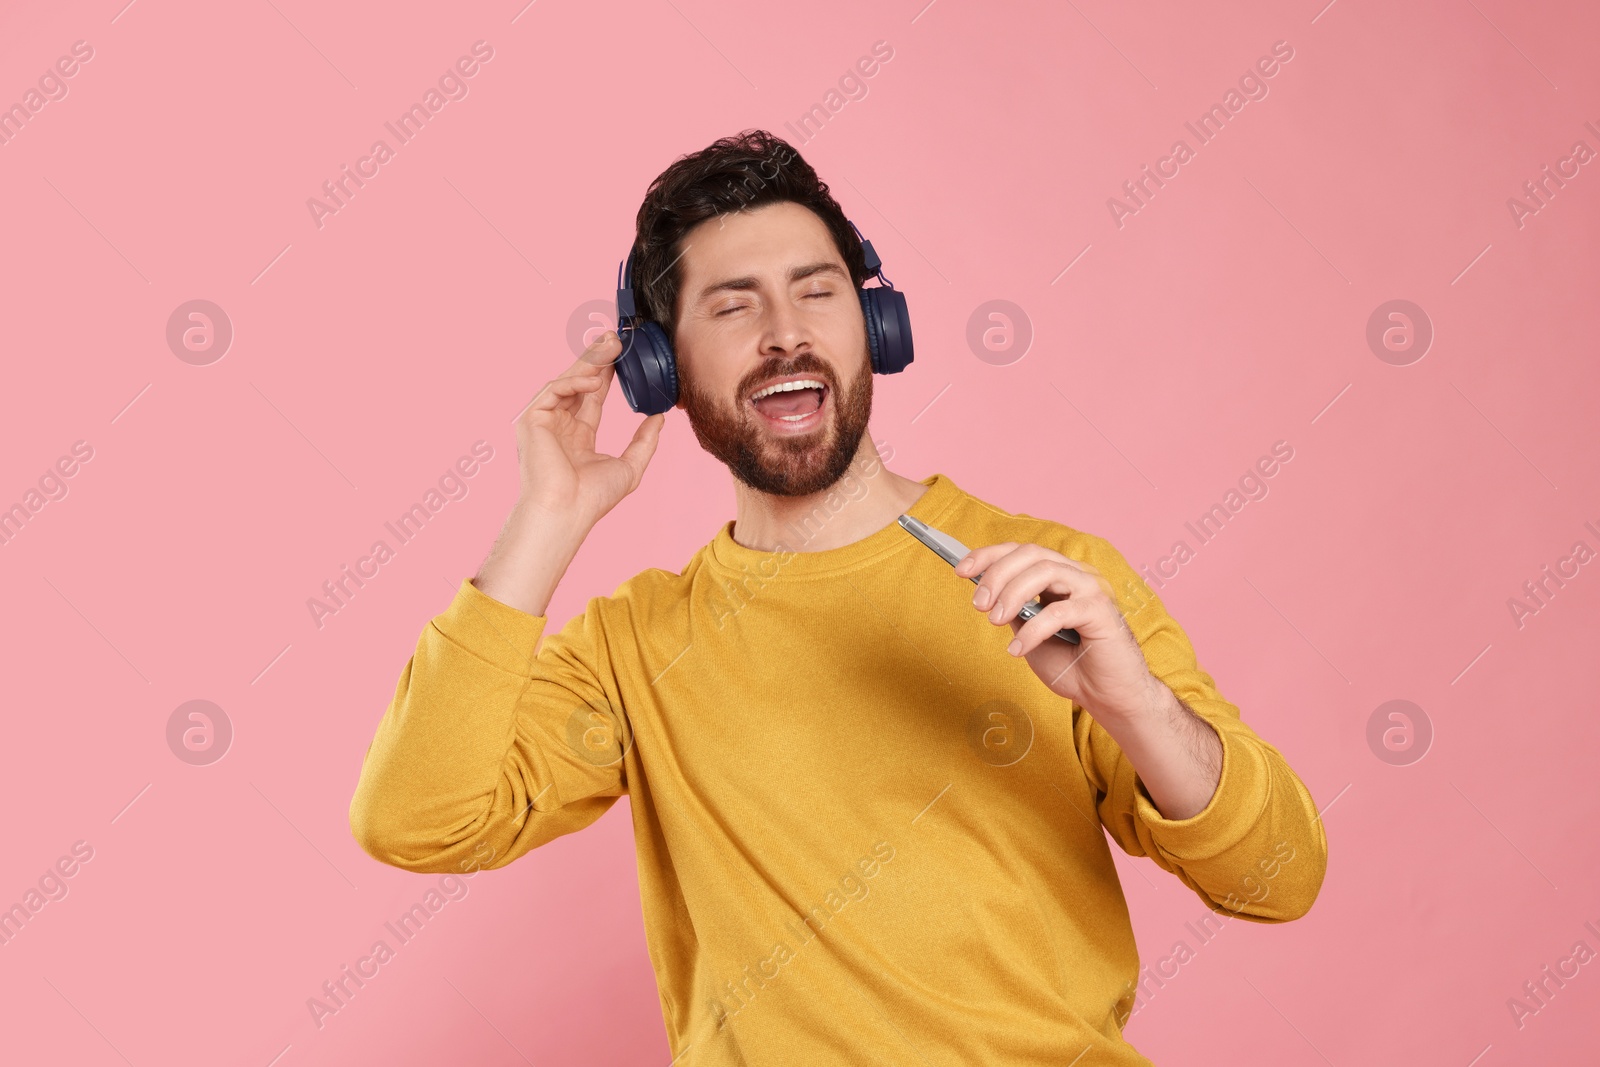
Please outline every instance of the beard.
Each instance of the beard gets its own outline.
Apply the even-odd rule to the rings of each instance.
[[[741,398],[731,408],[720,398],[696,391],[687,374],[681,378],[682,402],[694,432],[703,449],[725,464],[734,477],[753,490],[771,495],[792,497],[812,495],[832,487],[850,467],[868,427],[874,377],[865,352],[851,389],[843,392],[831,367],[817,356],[805,354],[790,362],[767,364],[739,387],[737,397],[744,398],[761,382],[774,377],[803,374],[813,376],[828,384],[824,402],[830,409],[819,427],[802,435],[781,435],[767,430],[763,417]]]

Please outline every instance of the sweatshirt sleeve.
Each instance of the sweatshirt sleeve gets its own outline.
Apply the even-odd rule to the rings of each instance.
[[[413,871],[467,873],[478,868],[500,867],[543,843],[590,825],[627,790],[623,756],[632,740],[610,661],[599,597],[539,647],[548,619],[523,612],[492,598],[464,578],[451,604],[425,627],[366,754],[349,811],[351,830],[364,851],[382,862]]]
[[[1066,554],[1093,565],[1109,583],[1153,673],[1196,714],[1216,729],[1223,745],[1220,781],[1205,809],[1185,819],[1165,819],[1116,742],[1085,710],[1077,709],[1073,737],[1082,764],[1096,793],[1100,820],[1121,848],[1130,855],[1146,856],[1190,886],[1212,910],[1262,922],[1285,922],[1307,914],[1321,887],[1327,864],[1327,838],[1312,796],[1281,754],[1241,720],[1239,709],[1220,694],[1211,676],[1201,669],[1186,633],[1167,613],[1160,600],[1115,548],[1101,538],[1089,537]]]

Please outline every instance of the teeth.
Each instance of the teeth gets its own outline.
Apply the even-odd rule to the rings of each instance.
[[[752,401],[777,392],[808,388],[825,389],[825,384],[816,380],[803,379],[774,385],[759,391],[751,396]]]

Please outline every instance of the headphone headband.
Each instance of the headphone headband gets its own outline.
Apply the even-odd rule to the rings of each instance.
[[[618,319],[619,328],[624,316],[632,320],[637,314],[633,291],[632,277],[635,258],[635,246],[630,246],[625,266],[620,263],[617,289]]]

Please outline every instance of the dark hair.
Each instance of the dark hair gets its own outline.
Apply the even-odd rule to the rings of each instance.
[[[790,144],[758,128],[718,140],[702,150],[677,159],[651,183],[636,217],[634,285],[639,314],[660,324],[669,338],[673,338],[681,279],[681,239],[696,225],[725,213],[782,201],[799,203],[816,213],[828,228],[857,289],[868,279],[860,239],[826,185]]]

